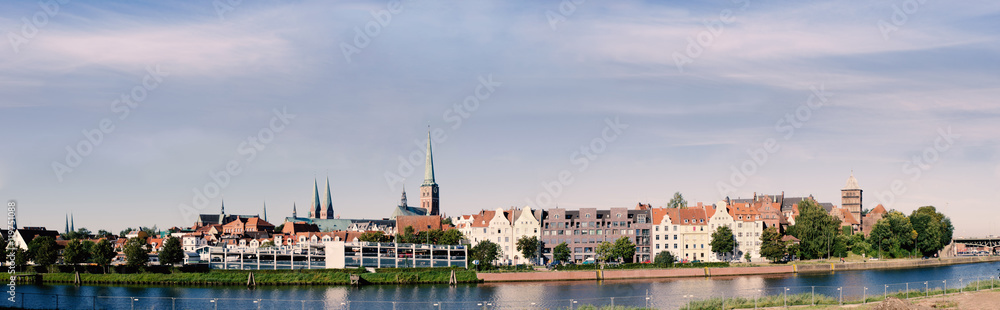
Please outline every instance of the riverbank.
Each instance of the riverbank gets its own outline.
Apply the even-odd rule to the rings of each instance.
[[[644,269],[610,270],[565,271],[550,271],[507,273],[478,273],[476,277],[484,282],[519,282],[552,281],[607,280],[653,278],[671,278],[758,275],[774,274],[811,273],[851,270],[861,270],[917,268],[963,264],[1000,261],[1000,256],[987,256],[983,257],[963,257],[932,259],[900,259],[876,261],[838,263],[816,262],[796,263],[780,265],[774,264],[755,266],[688,268]]]
[[[207,285],[247,285],[249,274],[253,272],[255,285],[351,285],[351,274],[359,276],[362,284],[430,284],[449,283],[452,269],[404,270],[381,270],[375,273],[370,273],[354,270],[334,270],[317,269],[315,270],[214,270],[206,272],[142,273],[114,274],[98,274],[80,273],[81,284],[87,285],[100,284],[127,285],[141,284],[150,285],[190,285],[194,286]],[[41,273],[43,284],[75,284],[75,273]],[[454,268],[457,283],[474,283],[479,282],[474,271]]]
[[[767,296],[760,298],[726,298],[724,304],[721,298],[693,301],[683,306],[682,309],[778,309],[793,308],[816,309],[862,309],[885,310],[920,310],[943,309],[996,309],[1000,301],[1000,289],[988,289],[974,290],[986,286],[989,281],[982,281],[978,283],[972,283],[961,289],[950,289],[946,292],[940,289],[931,290],[927,292],[916,290],[909,292],[898,292],[885,296],[872,296],[864,300],[855,300],[841,303],[841,300],[834,296],[801,294],[786,296]],[[994,285],[999,281],[993,280]]]

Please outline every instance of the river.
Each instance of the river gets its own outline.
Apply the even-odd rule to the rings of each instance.
[[[30,308],[54,308],[65,309],[295,309],[400,309],[537,308],[567,308],[586,304],[603,305],[611,304],[676,309],[691,300],[734,295],[749,297],[769,295],[793,294],[814,292],[838,298],[842,291],[845,300],[860,300],[864,294],[868,296],[909,289],[939,288],[946,284],[949,288],[958,288],[978,279],[997,278],[1000,262],[992,262],[912,269],[845,271],[803,274],[699,278],[518,283],[499,283],[450,285],[432,285],[366,286],[358,288],[343,286],[264,286],[251,290],[244,287],[103,286],[41,285],[17,285],[18,299],[15,305]],[[8,300],[4,305],[12,306]]]

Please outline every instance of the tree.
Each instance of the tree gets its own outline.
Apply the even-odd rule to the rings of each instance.
[[[126,264],[131,267],[145,266],[148,262],[149,258],[148,257],[149,250],[145,241],[142,238],[136,237],[130,239],[126,242],[124,251],[126,258]]]
[[[832,249],[833,257],[841,257],[839,258],[847,257],[849,250],[848,245],[849,241],[849,237],[843,234],[835,236],[833,243]]]
[[[687,201],[685,200],[680,192],[675,192],[672,199],[668,202],[668,207],[671,208],[686,208],[687,206]]]
[[[553,261],[563,263],[568,262],[570,259],[571,253],[567,243],[563,242],[558,245],[554,247],[552,251],[553,253]]]
[[[372,231],[368,232],[364,232],[358,237],[359,241],[366,242],[383,243],[391,241],[392,237],[384,234],[382,231]]]
[[[416,239],[416,235],[412,226],[407,226],[403,229],[403,233],[397,235],[396,237],[397,243],[417,243]]]
[[[165,241],[163,246],[158,254],[159,260],[161,264],[171,265],[172,266],[178,263],[182,263],[185,256],[185,254],[182,249],[180,241],[178,238],[171,236]]]
[[[710,244],[712,252],[716,253],[720,256],[728,254],[733,254],[735,247],[734,243],[735,239],[731,229],[727,226],[720,226],[713,232]],[[733,258],[738,260],[737,256]]]
[[[764,257],[772,262],[776,262],[784,257],[788,250],[785,243],[781,241],[781,236],[775,227],[768,227],[763,232],[761,236],[761,244],[760,253],[762,257]]]
[[[915,248],[925,256],[932,256],[950,243],[954,228],[951,223],[950,219],[939,212],[932,206],[923,206],[912,212],[909,218],[913,228],[917,233],[915,241]]]
[[[86,262],[89,258],[90,254],[83,246],[79,239],[75,239],[68,243],[63,252],[64,264],[73,265],[77,265]]]
[[[834,238],[838,233],[841,227],[840,220],[826,212],[824,208],[818,205],[814,201],[806,199],[802,201],[799,206],[800,214],[795,220],[795,225],[789,226],[789,233],[800,240],[799,254],[806,259],[810,259],[826,257],[832,252]]]
[[[442,233],[439,239],[439,244],[448,245],[456,245],[461,244],[462,240],[464,239],[464,235],[457,229],[450,229],[443,232]]]
[[[275,227],[274,232],[283,232],[283,229],[285,224],[284,223]]]
[[[882,255],[888,254],[892,257],[901,257],[906,256],[913,250],[913,242],[917,236],[917,232],[913,230],[912,226],[908,218],[900,212],[895,210],[891,210],[884,215],[873,227],[868,240],[878,251]]]
[[[442,217],[441,224],[442,226],[449,225],[454,225],[451,218],[444,217],[443,219]]]
[[[670,267],[675,263],[676,259],[672,253],[668,251],[664,250],[657,254],[654,258],[654,265],[661,267]]]
[[[614,244],[610,242],[604,241],[597,245],[594,251],[596,260],[601,263],[606,262],[613,259],[616,259],[615,254],[615,248]]]
[[[78,238],[85,238],[83,239],[89,238],[92,233],[89,229],[80,227],[82,228],[77,229],[76,233]]]
[[[471,259],[480,261],[478,266],[477,264],[477,269],[484,265],[487,266],[492,266],[500,256],[502,253],[500,246],[488,240],[482,240],[470,250],[472,251]]]
[[[523,236],[516,241],[516,249],[521,253],[523,258],[533,261],[537,257],[538,243],[538,239],[536,236],[526,237],[528,236]]]
[[[622,262],[631,261],[635,253],[635,246],[632,242],[631,237],[623,236],[616,240],[614,244],[614,249],[612,255],[612,259],[618,259]]]
[[[39,236],[30,241],[28,247],[28,258],[37,265],[44,267],[54,264],[57,260],[58,256],[58,246],[54,238],[47,236]]]
[[[275,244],[273,240],[268,240],[264,242],[258,247],[262,248],[266,248],[275,247]]]
[[[23,270],[23,267],[27,265],[28,261],[28,255],[26,251],[19,247],[14,247],[7,250],[9,254],[7,255],[13,254],[14,258],[14,264],[15,268]]]
[[[92,252],[92,255],[95,263],[105,268],[106,268],[117,255],[109,241],[106,239],[102,239],[94,245],[94,248]]]
[[[745,260],[748,262],[750,262],[752,258],[752,254],[751,256],[750,252],[746,252],[744,256]]]

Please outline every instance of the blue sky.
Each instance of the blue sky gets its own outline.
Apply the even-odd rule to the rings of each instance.
[[[0,113],[0,198],[18,200],[20,225],[62,228],[65,213],[75,213],[76,226],[117,231],[128,226],[190,226],[185,210],[215,213],[224,195],[228,212],[258,214],[266,201],[271,219],[290,215],[293,201],[304,213],[311,201],[313,179],[330,178],[336,212],[344,217],[387,217],[404,184],[414,202],[422,179],[422,147],[428,126],[444,139],[435,144],[436,173],[445,214],[456,215],[503,207],[633,207],[638,201],[663,206],[677,190],[691,202],[712,203],[727,196],[747,197],[756,192],[808,195],[840,205],[839,194],[852,170],[865,191],[866,208],[881,203],[907,213],[922,205],[936,205],[955,221],[958,235],[1000,234],[994,204],[1000,197],[1000,39],[1000,3],[985,1],[942,2],[868,1],[750,2],[496,2],[358,1],[244,1],[234,6],[204,0],[180,3],[79,1],[44,7],[32,2],[0,4]],[[413,173],[400,168],[400,157],[418,154]],[[218,185],[220,194],[198,202],[195,192]],[[227,182],[215,181],[231,161],[234,169]],[[66,147],[89,152],[76,161]]]

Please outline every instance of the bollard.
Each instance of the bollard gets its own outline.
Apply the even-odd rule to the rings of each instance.
[[[815,291],[815,286],[812,286],[811,289],[811,305],[815,305],[814,299]]]

